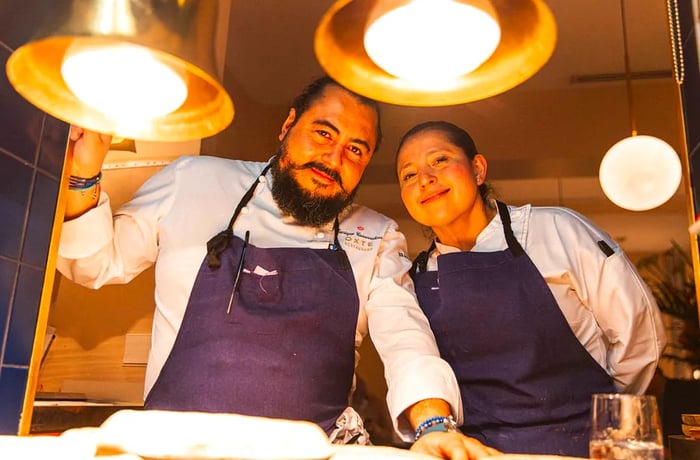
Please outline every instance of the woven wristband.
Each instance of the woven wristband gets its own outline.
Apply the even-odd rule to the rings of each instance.
[[[76,176],[71,175],[69,179],[69,190],[76,190],[80,191],[89,189],[95,186],[101,182],[102,172],[99,172],[96,176],[89,178],[84,178]]]
[[[432,417],[424,421],[416,428],[414,441],[416,441],[425,434],[436,431],[445,432],[457,432],[458,430],[457,424],[452,416],[435,416],[437,417]]]

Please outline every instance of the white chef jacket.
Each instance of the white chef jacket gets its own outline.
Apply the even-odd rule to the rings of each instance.
[[[588,219],[572,210],[560,207],[535,207],[525,205],[521,207],[509,206],[513,233],[544,279],[575,335],[589,353],[613,379],[616,387],[620,392],[641,394],[645,391],[653,376],[665,342],[665,331],[655,299],[633,265],[608,234],[591,223]],[[472,251],[491,252],[507,249],[501,217],[497,214],[478,236]],[[461,250],[436,242],[436,247],[428,261],[427,270],[437,270],[437,256]],[[602,239],[615,253],[607,257],[597,244]]]
[[[195,279],[206,253],[206,242],[225,228],[243,195],[260,174],[265,164],[202,156],[180,158],[149,179],[129,202],[112,216],[108,195],[102,192],[98,206],[78,218],[63,223],[57,266],[60,272],[81,285],[96,289],[106,284],[127,283],[155,262],[155,308],[151,348],[145,377],[145,395],[150,390],[170,352],[180,326]],[[451,369],[441,358],[427,320],[418,306],[411,281],[406,272],[410,268],[405,239],[394,221],[365,207],[355,205],[341,216],[339,240],[347,254],[355,277],[360,307],[355,339],[356,351],[368,331],[384,365],[388,387],[387,404],[395,426],[406,440],[410,440],[413,432],[404,420],[398,420],[400,414],[412,404],[427,398],[438,398],[449,401],[456,419],[462,417],[458,384]],[[271,172],[260,180],[254,195],[235,222],[234,233],[240,237],[250,230],[250,244],[260,247],[295,247],[328,248],[334,237],[332,222],[323,228],[306,227],[294,223],[292,218],[282,217],[271,195]]]

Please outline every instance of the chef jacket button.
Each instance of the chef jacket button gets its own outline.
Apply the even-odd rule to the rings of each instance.
[[[319,232],[316,234],[316,238],[320,239],[324,238],[325,234],[323,232]]]
[[[245,214],[244,215],[249,213],[249,211],[248,207],[245,207],[241,208],[241,214]]]
[[[264,176],[259,176],[258,180],[260,184],[261,183],[265,183],[266,181],[266,177]]]

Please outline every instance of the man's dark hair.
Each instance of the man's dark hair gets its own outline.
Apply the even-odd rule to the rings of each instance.
[[[381,114],[380,107],[377,101],[358,94],[346,88],[328,76],[322,76],[313,81],[308,85],[304,89],[292,102],[292,107],[295,111],[295,118],[290,128],[293,127],[303,114],[315,101],[321,97],[326,87],[334,85],[346,91],[361,102],[374,110],[377,116],[376,139],[376,144],[374,152],[378,151],[382,141],[381,118]]]

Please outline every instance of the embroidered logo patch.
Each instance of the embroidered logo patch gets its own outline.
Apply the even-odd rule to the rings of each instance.
[[[381,239],[381,236],[370,236],[362,234],[360,228],[365,228],[358,226],[358,231],[353,233],[349,232],[339,231],[339,237],[342,244],[346,247],[361,251],[368,252],[374,250],[376,241]]]

